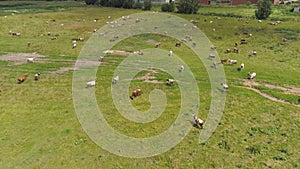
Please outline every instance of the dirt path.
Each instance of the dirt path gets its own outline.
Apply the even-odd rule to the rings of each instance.
[[[257,89],[252,87],[253,86],[263,86],[272,89],[278,89],[284,91],[285,94],[293,94],[300,95],[300,89],[299,87],[291,86],[281,87],[283,86],[277,86],[269,84],[261,84],[257,82],[253,81],[244,81],[243,84],[245,86],[239,86],[239,87],[247,89],[254,91],[264,97],[270,100],[285,104],[294,105],[292,106],[300,107],[300,104],[294,104],[281,99],[279,99],[273,96],[263,92]]]
[[[27,62],[27,58],[34,58],[37,63],[40,59],[45,57],[45,56],[35,53],[7,53],[7,54],[0,56],[0,60],[3,61],[9,61],[8,65],[10,66],[26,64]]]
[[[291,94],[300,95],[300,87],[288,85],[281,86],[277,86],[270,84],[263,83],[259,83],[255,81],[248,80],[244,80],[243,83],[243,85],[248,87],[252,88],[252,86],[261,86],[266,87],[272,89],[277,89],[281,90],[286,94]]]

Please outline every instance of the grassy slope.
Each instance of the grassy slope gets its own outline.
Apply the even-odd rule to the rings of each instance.
[[[71,81],[72,73],[65,73],[61,75],[51,75],[46,72],[68,65],[67,63],[37,64],[8,67],[5,62],[0,62],[1,76],[0,85],[1,89],[0,98],[0,131],[1,139],[0,166],[7,168],[169,168],[263,168],[269,166],[276,168],[296,168],[300,166],[298,153],[299,145],[299,108],[272,102],[249,90],[232,87],[228,94],[226,107],[222,121],[215,133],[205,145],[198,145],[199,130],[194,127],[186,138],[176,147],[164,154],[146,159],[132,159],[124,158],[111,154],[95,145],[82,130],[78,121],[72,105]],[[283,28],[296,29],[300,23],[286,22],[275,27],[265,24],[259,24],[254,20],[249,20],[250,24],[245,25],[245,29],[253,34],[247,46],[240,47],[241,53],[237,55],[231,54],[227,56],[222,52],[227,48],[232,47],[233,43],[243,37],[240,26],[245,23],[233,18],[223,18],[219,20],[214,20],[212,16],[179,15],[190,20],[200,16],[200,21],[198,25],[218,47],[218,51],[221,56],[231,57],[245,62],[247,69],[243,72],[237,72],[235,66],[224,66],[230,84],[238,84],[239,79],[246,77],[245,72],[255,70],[258,74],[257,80],[281,85],[285,84],[300,85],[299,78],[295,78],[300,73],[298,40],[288,41],[288,45],[278,46],[278,44],[285,35],[281,33],[275,33],[275,28]],[[44,13],[9,16],[5,19],[1,16],[0,35],[4,38],[0,40],[1,52],[32,52],[37,51],[51,59],[58,60],[75,60],[82,43],[73,51],[70,46],[71,38],[81,36],[88,38],[92,30],[103,25],[109,15],[114,19],[123,15],[127,15],[137,11],[105,8],[82,8],[74,10],[54,13]],[[110,120],[111,124],[126,134],[138,133],[137,129],[151,135],[158,133],[168,126],[172,121],[161,122],[170,115],[168,114],[151,124],[142,126],[129,123],[124,119],[120,120],[125,122],[122,127]],[[201,115],[205,119],[209,105],[209,85],[204,78],[206,73],[202,73],[198,76],[201,93]],[[42,71],[42,78],[37,83],[30,78],[22,86],[15,83],[17,76],[27,73],[31,74],[37,71]],[[99,76],[109,82],[114,66],[123,59],[119,56],[112,56],[107,58],[112,67],[105,67],[107,76]],[[121,48],[130,44],[138,45],[145,40],[141,37],[129,39],[117,48]],[[58,41],[52,41],[47,37],[38,36],[49,31],[59,35]],[[195,64],[193,71],[197,72],[201,64],[194,61],[193,57],[189,58],[182,57],[188,64]],[[167,49],[174,44],[160,37],[149,37],[152,39],[163,40],[162,47]],[[7,34],[10,29],[22,32],[22,37],[11,37]],[[255,58],[248,58],[248,54],[254,47],[259,55]],[[97,93],[110,89],[108,83],[103,86],[97,86]],[[173,52],[184,54],[190,53],[184,47]],[[149,90],[158,86],[149,84],[144,89]],[[109,96],[99,97],[99,107],[103,106],[101,101]],[[32,41],[32,47],[28,49],[26,45],[27,41]],[[204,18],[214,21],[213,25],[205,22]],[[108,101],[104,108],[109,109],[112,104]],[[233,12],[240,14],[241,9],[234,8]],[[100,20],[94,24],[95,13]],[[55,17],[56,22],[45,22]],[[121,117],[117,115],[109,116],[112,119]],[[134,82],[131,87],[142,84]],[[169,111],[176,110],[173,104]],[[60,23],[64,23],[64,28],[60,27]],[[216,32],[212,32],[212,28],[216,28]],[[173,112],[170,116],[174,116],[177,112]],[[226,10],[221,8],[219,12]],[[217,40],[220,36],[223,40]]]

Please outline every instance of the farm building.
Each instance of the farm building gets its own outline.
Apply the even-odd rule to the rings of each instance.
[[[251,2],[251,4],[257,4],[258,0],[217,0],[217,3],[228,4],[233,5],[237,5],[248,4],[246,3]],[[202,5],[209,5],[211,4],[211,0],[199,0],[199,4]],[[272,4],[278,4],[282,1],[280,0],[270,0]]]
[[[160,4],[169,3],[171,1],[171,2],[175,2],[175,0],[155,0],[151,0],[151,3],[156,4]],[[140,0],[139,2],[144,3],[144,0]],[[134,0],[137,1],[139,0]]]

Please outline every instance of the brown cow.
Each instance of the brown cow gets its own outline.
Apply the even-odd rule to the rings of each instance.
[[[141,89],[138,89],[133,91],[131,96],[130,97],[131,101],[132,100],[136,97],[141,95]]]
[[[243,39],[242,38],[240,44],[247,44],[247,40]]]
[[[155,47],[157,48],[162,44],[159,42],[157,43],[155,43]]]
[[[180,47],[182,42],[176,42],[175,46],[178,47]]]
[[[222,64],[228,61],[228,58],[221,58],[221,60],[220,60]]]
[[[22,76],[17,79],[19,84],[24,82],[27,78],[29,76],[25,75],[23,76]]]

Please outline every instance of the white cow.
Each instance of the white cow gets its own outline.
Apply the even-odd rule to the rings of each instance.
[[[183,65],[181,65],[179,69],[179,72],[181,72],[185,69]]]
[[[113,84],[117,84],[119,80],[119,76],[117,74],[117,76],[113,78],[112,83]]]
[[[256,73],[254,72],[252,73],[248,72],[248,79],[254,79],[256,77]]]
[[[96,80],[91,81],[86,83],[86,88],[92,87],[95,86],[96,82]]]
[[[173,55],[173,51],[171,49],[169,52],[169,56],[172,56]]]
[[[194,112],[193,117],[196,124],[197,125],[201,126],[199,127],[202,128],[203,128],[203,120],[197,117],[197,116]]]
[[[243,62],[240,66],[241,71],[243,69],[244,69],[245,66]]]
[[[227,91],[229,87],[227,84],[223,83],[221,83],[221,87],[222,86],[224,91]]]
[[[34,63],[35,61],[35,59],[33,58],[27,58],[27,62],[30,63]]]

